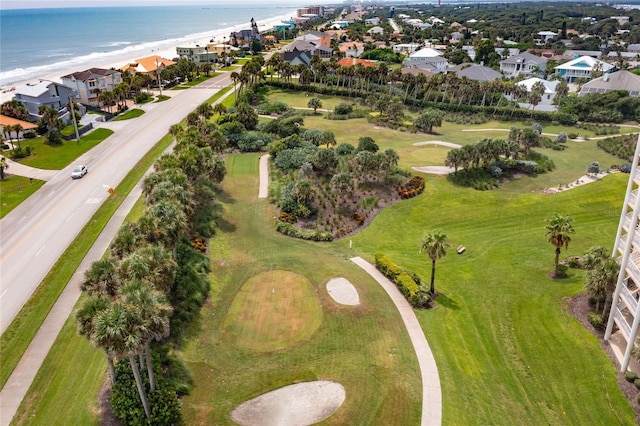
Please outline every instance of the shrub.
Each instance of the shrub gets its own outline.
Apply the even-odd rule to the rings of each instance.
[[[342,156],[353,154],[354,150],[355,152],[355,147],[352,145],[348,143],[342,143],[338,145],[336,149],[336,153],[341,156]]]
[[[626,173],[630,173],[631,169],[631,164],[627,163],[626,163],[622,165],[621,165],[619,169],[621,172]]]
[[[392,262],[389,258],[381,253],[375,253],[375,264],[377,269],[393,281],[395,281],[396,277],[399,276],[402,271],[399,267]]]
[[[332,241],[333,237],[331,233],[320,231],[322,230],[307,231],[298,229],[293,225],[289,223],[278,221],[276,221],[276,231],[289,236],[302,239],[316,241]]]
[[[423,177],[419,176],[414,176],[403,185],[397,187],[397,191],[400,197],[404,199],[412,198],[420,194],[424,191],[425,186],[425,182]]]
[[[566,132],[561,132],[556,136],[555,141],[557,143],[566,143],[568,136]]]
[[[640,389],[640,378],[635,380],[633,381],[635,382],[633,382],[636,387],[636,388]]]
[[[345,103],[339,103],[334,109],[334,113],[337,114],[342,115],[346,115],[350,114],[353,110],[353,106],[351,104]]]
[[[135,99],[135,103],[139,103],[138,104],[149,102],[152,99],[150,95],[149,94],[145,92],[142,92],[136,96]]]
[[[31,131],[27,131],[23,133],[23,138],[26,139],[34,139],[36,136],[35,132]]]
[[[271,137],[266,133],[250,131],[242,134],[239,139],[237,143],[239,149],[244,152],[258,152],[262,150],[262,148],[271,142]]]
[[[128,360],[123,360],[116,363],[116,369],[117,379],[111,390],[111,404],[114,414],[126,425],[175,425],[181,422],[180,404],[176,392],[163,378],[158,369],[155,376],[156,380],[156,392],[147,392],[147,396],[151,410],[151,415],[149,419],[146,418],[138,392],[133,374]],[[141,370],[141,375],[146,383],[146,372]],[[154,371],[156,368],[156,362],[154,358]],[[148,390],[148,383],[144,387]]]
[[[595,161],[589,164],[587,168],[587,173],[600,173],[601,169],[600,168],[599,162]]]
[[[420,286],[420,279],[418,275],[411,271],[403,270],[394,263],[388,257],[381,253],[375,253],[375,267],[388,278],[393,281],[405,298],[415,307],[424,307],[425,305],[423,298],[418,297]]]
[[[588,315],[588,319],[592,326],[597,329],[601,329],[603,327],[604,323],[603,319],[601,315],[601,314],[594,312],[590,312]]]
[[[624,374],[625,380],[631,383],[636,382],[634,381],[638,379],[638,375],[635,372],[631,371],[626,371]]]

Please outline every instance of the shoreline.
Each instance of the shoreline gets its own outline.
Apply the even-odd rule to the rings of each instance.
[[[216,30],[206,33],[201,33],[168,40],[151,43],[142,43],[136,48],[126,51],[117,51],[104,54],[102,58],[95,58],[88,54],[84,60],[73,59],[67,62],[74,62],[67,64],[63,62],[42,67],[55,69],[45,74],[16,80],[7,79],[7,84],[2,80],[0,90],[0,104],[13,99],[15,88],[23,86],[28,83],[44,80],[60,83],[62,76],[91,68],[118,69],[137,59],[153,55],[157,55],[167,59],[172,59],[177,56],[176,47],[192,47],[196,45],[206,45],[212,40],[219,44],[232,32],[250,28],[249,22]],[[284,14],[261,21],[257,21],[259,30],[262,32],[285,20],[295,16],[295,9]],[[149,44],[155,44],[154,49],[149,49]]]

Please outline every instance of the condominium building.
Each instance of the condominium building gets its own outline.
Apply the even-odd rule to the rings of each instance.
[[[297,16],[300,17],[313,15],[321,17],[324,15],[324,6],[308,6],[306,7],[298,8],[297,11]]]
[[[640,155],[640,137],[639,135],[634,156],[613,250],[613,254],[620,264],[620,268],[604,338],[608,341],[614,337],[623,339],[625,343],[621,363],[621,371],[627,371],[631,357],[631,352],[635,343],[640,323],[640,231],[638,227],[640,223],[640,167],[639,163]],[[617,332],[613,334],[614,325],[618,328]]]

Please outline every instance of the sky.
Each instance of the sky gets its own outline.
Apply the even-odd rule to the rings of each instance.
[[[188,4],[195,5],[228,5],[230,0],[0,0],[0,9],[16,9],[66,7],[93,7],[100,6],[104,7],[113,6],[149,6],[182,5]],[[305,0],[269,0],[270,5],[302,6],[308,3],[319,4],[326,4],[331,1],[313,0],[309,2]],[[250,4],[259,4],[262,0],[233,0],[233,5]]]

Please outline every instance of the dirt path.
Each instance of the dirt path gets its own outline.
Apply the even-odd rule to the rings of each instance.
[[[456,149],[462,147],[462,145],[457,144],[448,142],[440,141],[425,141],[423,142],[418,142],[413,144],[413,146],[417,146],[432,145],[442,146]]]

